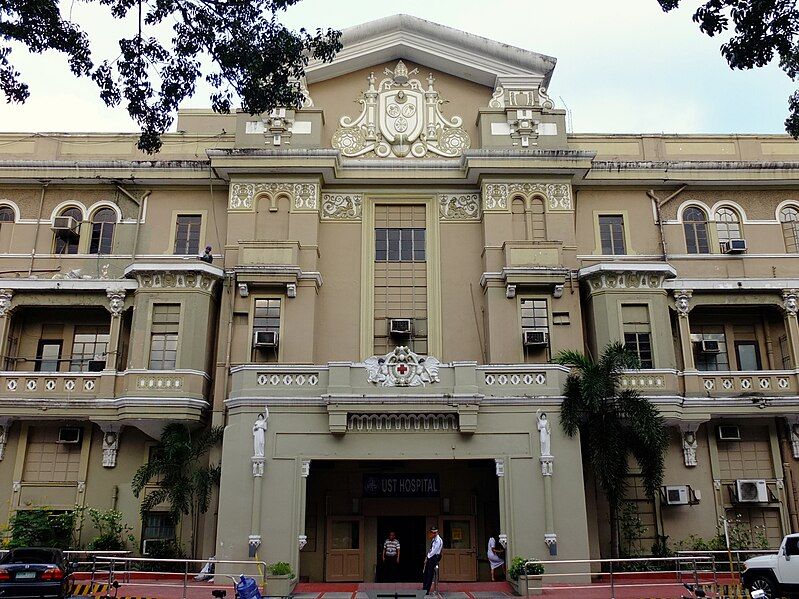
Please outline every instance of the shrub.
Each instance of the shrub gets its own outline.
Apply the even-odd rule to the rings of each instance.
[[[509,576],[514,580],[518,580],[519,576],[527,574],[528,576],[541,575],[545,572],[543,565],[533,558],[526,558],[517,556],[513,560],[509,569]],[[526,572],[524,571],[526,562],[527,563]]]
[[[181,545],[176,540],[149,540],[147,543],[147,555],[144,557],[155,559],[185,559],[186,555]],[[180,562],[154,562],[144,561],[138,563],[139,569],[143,571],[160,572],[183,572],[185,569],[185,564]],[[189,571],[193,571],[197,564],[189,564]]]
[[[93,526],[99,534],[88,543],[88,549],[93,550],[117,551],[126,549],[126,542],[134,542],[135,538],[130,534],[133,529],[128,525],[122,522],[122,513],[113,509],[102,511],[93,508],[89,508],[88,513]]]
[[[287,575],[291,578],[294,578],[294,574],[292,570],[290,565],[286,562],[277,562],[267,566],[267,570],[269,575],[276,576],[282,576]]]
[[[28,546],[49,547],[68,549],[73,546],[73,538],[76,520],[76,514],[75,510],[63,511],[56,511],[46,508],[37,508],[29,510],[19,510],[14,513],[9,522],[8,531],[10,538],[7,545],[11,548]]]

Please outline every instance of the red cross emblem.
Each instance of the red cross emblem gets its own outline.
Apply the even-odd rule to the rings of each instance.
[[[399,374],[404,376],[408,371],[408,367],[404,364],[399,364],[396,368],[396,370]]]

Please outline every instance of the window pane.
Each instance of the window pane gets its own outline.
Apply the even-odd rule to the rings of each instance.
[[[57,372],[59,369],[59,361],[61,354],[61,347],[62,345],[60,341],[40,341],[38,353],[37,357],[36,370],[44,372]]]
[[[179,215],[176,221],[174,253],[186,255],[195,254],[199,253],[199,241],[202,219],[201,215]]]
[[[759,355],[759,351],[756,343],[746,343],[740,342],[736,344],[736,351],[739,370],[746,371],[756,371],[761,369]]]
[[[14,222],[14,212],[12,208],[8,206],[2,206],[0,209],[0,222]]]

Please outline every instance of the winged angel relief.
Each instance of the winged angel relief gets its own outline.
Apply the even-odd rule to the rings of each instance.
[[[416,354],[406,347],[401,346],[384,356],[374,356],[364,360],[364,365],[368,373],[369,382],[385,387],[424,386],[429,383],[439,383],[439,373],[440,361],[432,356],[422,357]]]
[[[471,145],[469,136],[462,127],[462,118],[455,115],[448,121],[440,111],[443,101],[434,87],[435,80],[432,74],[427,77],[428,89],[424,90],[421,81],[410,78],[419,72],[417,68],[409,72],[403,62],[399,61],[394,70],[385,69],[385,77],[376,88],[374,72],[369,75],[367,89],[358,100],[362,107],[362,113],[354,120],[347,116],[341,118],[339,127],[333,136],[332,143],[333,147],[341,150],[345,156],[356,157],[372,152],[382,158],[391,156],[401,158],[410,155],[417,158],[423,157],[429,152],[445,157],[457,157]]]

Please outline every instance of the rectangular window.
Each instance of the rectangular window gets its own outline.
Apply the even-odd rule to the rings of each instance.
[[[43,340],[39,341],[36,359],[36,371],[47,372],[58,372],[61,355],[62,345],[62,340]]]
[[[599,215],[599,227],[602,255],[625,255],[626,251],[624,237],[624,223],[623,216],[619,215]]]
[[[272,298],[268,299],[256,299],[255,304],[253,318],[253,339],[255,339],[256,333],[260,331],[270,331],[279,334],[280,330],[281,306],[281,299],[277,298]],[[254,354],[253,359],[260,361],[277,361],[278,357],[278,347],[263,346],[254,348]]]
[[[527,330],[548,332],[548,323],[547,304],[545,299],[522,299],[520,303],[521,309],[521,325],[523,330]]]
[[[756,371],[761,370],[761,360],[757,341],[736,341],[735,346],[736,356],[738,364],[738,369],[742,371]]]
[[[150,369],[157,370],[172,370],[176,369],[176,363],[180,317],[180,304],[154,304],[153,309],[150,354]]]
[[[791,368],[791,359],[790,352],[788,346],[788,339],[787,335],[781,335],[779,338],[779,344],[781,356],[782,369],[787,369]]]
[[[710,326],[699,326],[699,332],[690,334],[693,347],[696,368],[700,371],[729,371],[729,361],[727,351],[726,335],[723,331],[723,327],[719,326],[714,327]],[[711,342],[703,344],[702,341]]]
[[[96,372],[105,369],[107,349],[110,337],[108,331],[108,327],[102,326],[81,326],[75,328],[70,365],[70,372]]]
[[[145,516],[141,535],[143,540],[174,540],[176,536],[176,529],[174,521],[171,515],[167,512],[147,512]]]
[[[174,254],[179,255],[191,255],[199,253],[200,236],[202,221],[201,215],[178,215],[176,220],[175,233]]]
[[[375,228],[375,262],[424,262],[426,258],[425,245],[425,228]]]
[[[651,337],[651,328],[647,304],[639,305],[622,305],[622,322],[625,347],[638,357],[641,369],[650,369],[654,367]]]

